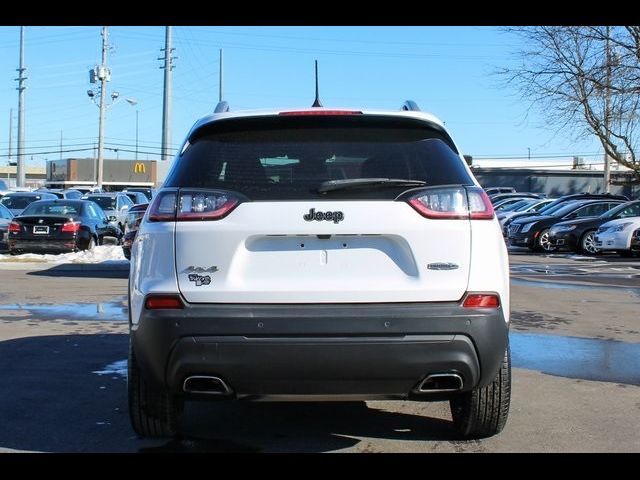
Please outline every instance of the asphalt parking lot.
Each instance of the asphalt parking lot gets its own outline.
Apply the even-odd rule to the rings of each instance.
[[[120,267],[101,271],[100,265],[69,268],[28,266],[0,270],[0,392],[0,451],[83,452],[436,452],[640,452],[640,260],[611,257],[587,257],[563,254],[541,256],[515,250],[511,252],[512,284],[512,317],[511,340],[514,367],[512,404],[508,423],[502,434],[485,440],[464,442],[455,440],[447,403],[379,402],[324,403],[187,403],[181,438],[170,440],[139,440],[129,425],[126,391],[127,318],[126,301],[127,271]]]

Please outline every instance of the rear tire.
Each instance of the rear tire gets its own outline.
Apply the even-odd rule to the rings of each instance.
[[[95,239],[92,235],[89,240],[87,242],[84,248],[81,248],[81,250],[91,251],[96,245]]]
[[[129,345],[128,370],[128,398],[130,418],[133,429],[141,437],[173,437],[178,431],[178,423],[183,407],[183,402],[165,390],[151,388],[143,378],[137,363],[134,351],[130,340]]]
[[[450,405],[454,427],[462,439],[482,438],[492,436],[502,431],[506,423],[509,411],[511,391],[511,365],[510,348],[507,346],[502,364],[493,381],[488,385],[481,388],[477,387],[470,391],[453,397],[450,401]]]

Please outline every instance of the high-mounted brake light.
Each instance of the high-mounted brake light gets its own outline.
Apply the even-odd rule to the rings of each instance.
[[[156,295],[150,295],[146,297],[145,302],[145,308],[149,310],[156,309],[183,309],[184,305],[181,300],[179,296],[175,295],[164,295],[158,294]]]
[[[463,308],[498,308],[500,305],[499,297],[495,294],[468,294],[465,299],[463,303]]]
[[[14,233],[19,233],[21,229],[20,226],[20,224],[16,222],[11,222],[8,227],[8,231],[9,233],[16,232]]]
[[[159,193],[150,206],[149,221],[155,222],[162,221],[195,221],[218,220],[226,216],[241,203],[241,198],[235,194],[228,192],[212,190],[186,190],[174,191],[167,191]]]
[[[62,225],[61,232],[69,232],[74,233],[79,231],[80,230],[81,222],[67,222]]]
[[[494,215],[493,208],[489,199],[482,189],[475,187],[452,186],[448,187],[428,188],[420,191],[406,201],[425,218],[436,219],[471,219],[475,220],[492,219]]]
[[[360,111],[336,110],[321,110],[315,109],[317,110],[288,111],[284,112],[280,112],[279,115],[284,116],[315,116],[332,115],[330,116],[339,115],[359,115],[363,113]]]

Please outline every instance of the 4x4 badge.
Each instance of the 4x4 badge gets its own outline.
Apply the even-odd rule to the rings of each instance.
[[[311,208],[308,214],[303,215],[304,221],[332,221],[336,224],[344,219],[344,215],[342,211],[338,211],[330,212],[332,211],[325,212],[317,211],[313,208]]]
[[[205,276],[200,275],[196,274],[190,274],[188,275],[189,281],[195,282],[196,286],[209,285],[211,282],[211,277],[207,275]]]

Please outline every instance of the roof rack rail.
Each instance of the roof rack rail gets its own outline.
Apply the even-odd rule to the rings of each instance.
[[[406,111],[421,111],[417,104],[413,101],[411,100],[407,100],[401,105],[401,110]]]
[[[220,101],[216,106],[214,112],[215,113],[222,113],[229,112],[229,106],[228,102],[224,101]]]

